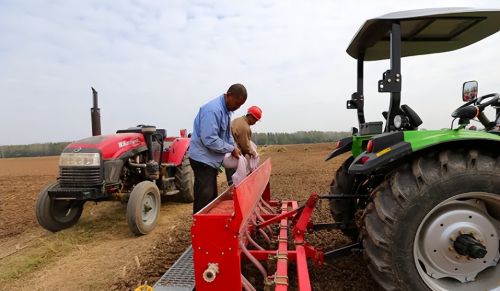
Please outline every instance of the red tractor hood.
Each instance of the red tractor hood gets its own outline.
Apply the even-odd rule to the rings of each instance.
[[[119,133],[117,134],[105,135],[88,137],[71,143],[65,148],[63,152],[100,152],[103,160],[116,159],[121,157],[127,153],[136,153],[147,149],[144,137],[141,133]],[[97,151],[92,151],[93,148]]]

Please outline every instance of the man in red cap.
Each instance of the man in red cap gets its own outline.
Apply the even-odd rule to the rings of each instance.
[[[251,145],[251,140],[252,132],[250,126],[254,125],[258,121],[262,118],[262,110],[256,106],[252,106],[248,108],[246,115],[239,117],[235,119],[231,122],[231,132],[234,139],[235,143],[241,152],[242,156],[247,155],[252,156],[258,155],[253,149]],[[229,185],[232,185],[232,180],[231,176],[235,173],[235,169],[225,168],[226,175],[227,179]]]

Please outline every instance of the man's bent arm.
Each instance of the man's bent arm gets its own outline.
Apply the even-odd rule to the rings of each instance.
[[[202,142],[206,147],[215,152],[222,153],[229,153],[234,150],[234,146],[226,142],[218,136],[219,127],[219,123],[217,120],[217,118],[213,112],[209,112],[208,114],[203,114],[200,119],[200,137]]]

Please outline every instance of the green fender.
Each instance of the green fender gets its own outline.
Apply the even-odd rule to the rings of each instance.
[[[472,140],[488,140],[500,142],[500,135],[489,133],[482,131],[477,131],[461,129],[455,130],[448,129],[446,130],[434,130],[412,131],[407,131],[403,132],[404,136],[404,140],[410,144],[414,152],[419,151],[425,148],[439,144],[455,141]]]
[[[389,168],[399,161],[419,151],[439,145],[450,143],[472,141],[479,141],[493,143],[497,143],[500,148],[500,135],[481,131],[476,131],[461,129],[446,129],[442,130],[430,130],[414,131],[394,132],[377,135],[372,138],[373,150],[369,153],[365,151],[356,157],[349,169],[349,174],[366,174],[383,170]]]

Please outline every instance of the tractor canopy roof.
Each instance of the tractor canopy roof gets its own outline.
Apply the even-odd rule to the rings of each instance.
[[[486,10],[466,8],[437,8],[432,9],[422,9],[391,13],[366,21],[354,37],[347,50],[348,54],[356,59],[362,58],[367,61],[390,59],[390,32],[392,23],[399,22],[401,27],[401,57],[437,53],[455,50],[467,46],[491,35],[500,30],[500,10]]]

